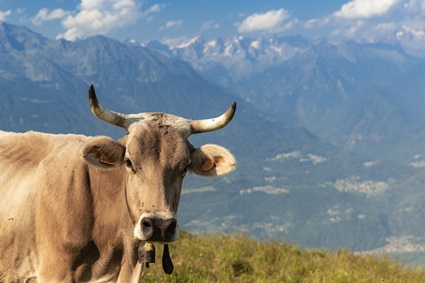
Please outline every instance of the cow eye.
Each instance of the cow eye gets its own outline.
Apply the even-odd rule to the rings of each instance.
[[[126,158],[125,160],[125,164],[127,168],[128,168],[134,172],[135,172],[135,170],[132,163],[130,159]]]

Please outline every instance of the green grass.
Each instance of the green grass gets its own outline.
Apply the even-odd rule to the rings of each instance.
[[[406,266],[386,257],[359,256],[347,251],[341,250],[330,252],[319,250],[303,250],[293,245],[277,242],[256,241],[241,235],[229,236],[194,236],[183,232],[181,240],[170,245],[170,252],[175,267],[172,275],[167,275],[163,273],[161,265],[162,246],[157,245],[157,262],[144,269],[143,276],[140,282],[221,282],[302,282],[315,283],[336,282],[340,283],[383,282],[387,283],[414,282],[425,282],[425,270]]]

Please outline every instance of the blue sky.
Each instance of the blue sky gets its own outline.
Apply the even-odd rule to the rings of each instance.
[[[285,0],[167,0],[51,0],[25,1],[19,0],[0,0],[0,20],[17,25],[23,25],[50,38],[63,38],[70,40],[101,34],[120,40],[133,39],[140,42],[154,39],[159,40],[178,38],[182,39],[202,35],[206,38],[225,37],[237,35],[255,36],[259,34],[277,33],[283,35],[300,34],[307,37],[326,37],[330,39],[351,39],[370,42],[381,41],[403,41],[417,48],[425,48],[425,0]]]

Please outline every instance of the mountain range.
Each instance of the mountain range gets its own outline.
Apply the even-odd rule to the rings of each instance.
[[[358,251],[382,249],[401,238],[421,243],[424,233],[422,216],[425,208],[422,204],[425,166],[421,144],[423,134],[421,104],[423,97],[420,87],[423,83],[416,74],[422,67],[422,60],[409,56],[396,46],[382,46],[349,42],[337,45],[325,41],[311,42],[301,37],[257,39],[238,38],[205,42],[201,38],[176,46],[167,46],[158,42],[151,42],[143,45],[124,43],[100,35],[75,42],[48,39],[24,27],[0,23],[0,129],[10,131],[33,130],[56,133],[80,133],[90,135],[109,135],[117,139],[124,132],[93,117],[88,107],[87,90],[89,83],[94,84],[100,100],[105,107],[124,113],[160,111],[195,119],[217,116],[226,110],[233,100],[238,102],[237,114],[229,126],[217,132],[193,136],[190,141],[196,146],[206,143],[217,143],[229,148],[238,159],[238,170],[224,178],[205,179],[190,175],[185,181],[179,213],[180,228],[194,232],[243,232],[256,238],[284,240],[306,247],[347,248]]]
[[[208,79],[237,94],[274,118],[287,124],[304,127],[325,141],[344,149],[360,150],[378,159],[389,158],[398,161],[413,162],[413,157],[425,154],[424,148],[420,141],[424,141],[425,113],[418,106],[425,102],[425,97],[422,92],[424,84],[421,75],[425,67],[425,58],[409,55],[401,46],[378,43],[370,43],[364,44],[351,41],[331,43],[324,39],[312,42],[300,37],[283,37],[275,36],[252,38],[238,36],[233,38],[207,41],[200,37],[173,45],[165,45],[158,42],[150,42],[142,44],[169,56],[190,62],[195,69]]]

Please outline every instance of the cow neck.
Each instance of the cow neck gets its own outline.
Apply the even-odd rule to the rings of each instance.
[[[131,282],[139,282],[144,269],[145,263],[142,263],[140,260],[140,256],[138,251],[138,261],[137,261],[135,270],[133,272],[133,276]],[[128,213],[134,227],[136,225],[136,221],[131,211],[128,200],[127,183],[127,177],[124,185],[125,201]],[[143,245],[139,245],[139,250],[140,248]]]

